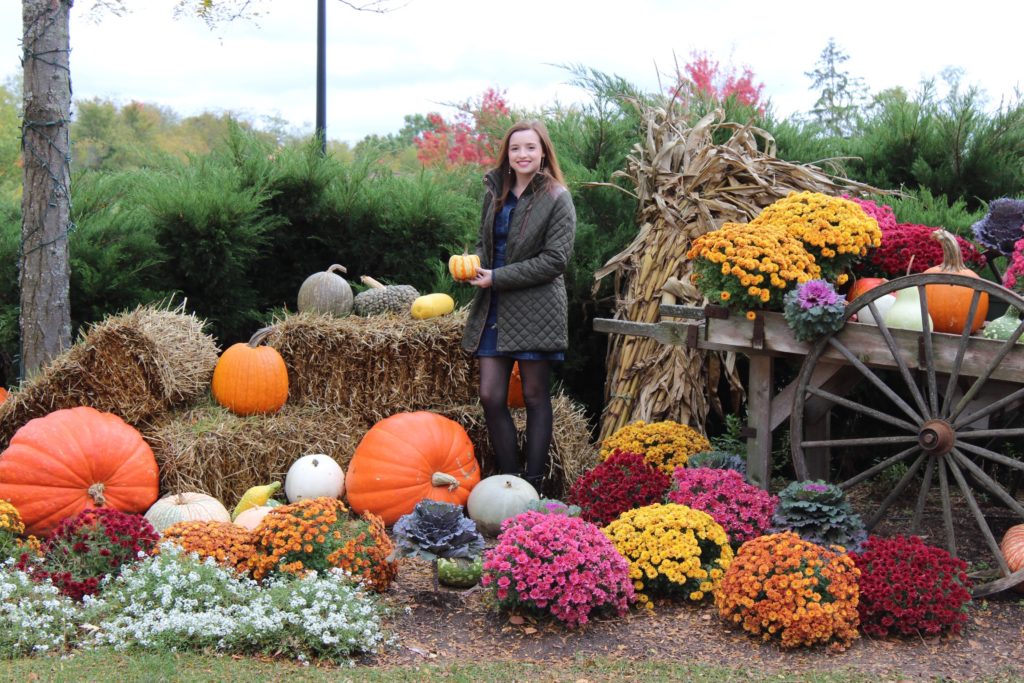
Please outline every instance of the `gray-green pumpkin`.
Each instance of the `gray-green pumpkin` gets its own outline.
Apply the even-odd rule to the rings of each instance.
[[[1004,341],[1010,338],[1020,324],[1020,312],[1015,306],[1009,306],[1006,312],[1000,317],[986,323],[982,331],[982,335],[986,338],[996,340]],[[1018,339],[1017,343],[1024,343],[1024,334]]]
[[[364,316],[378,315],[386,313],[401,313],[408,314],[412,304],[420,295],[416,289],[409,285],[384,285],[369,276],[361,276],[360,281],[367,285],[368,289],[356,295],[354,299],[354,311],[357,315]]]
[[[297,307],[299,312],[306,312],[326,314],[342,317],[349,315],[353,309],[354,299],[351,287],[345,278],[338,274],[347,272],[344,266],[333,264],[326,271],[313,274],[304,281],[300,288],[297,299]]]
[[[438,578],[439,583],[446,586],[457,588],[470,588],[474,586],[480,581],[482,574],[482,558],[478,556],[472,559],[458,558],[438,558],[437,562]]]

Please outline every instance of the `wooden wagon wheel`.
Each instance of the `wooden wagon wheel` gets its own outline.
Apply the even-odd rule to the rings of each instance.
[[[997,465],[1020,479],[1024,462],[1019,456],[1024,427],[988,424],[1018,414],[1014,408],[1024,402],[1024,339],[1024,320],[1006,342],[970,336],[969,329],[958,335],[930,332],[926,285],[953,284],[974,290],[967,320],[973,320],[983,293],[987,293],[991,309],[1002,303],[1024,311],[1024,297],[986,280],[946,274],[922,274],[899,278],[868,291],[847,306],[846,319],[861,311],[870,310],[875,320],[883,319],[875,302],[897,290],[917,287],[924,332],[853,323],[815,343],[804,360],[798,377],[790,423],[792,456],[797,478],[806,481],[817,464],[812,455],[831,457],[832,449],[871,449],[878,462],[837,484],[845,490],[878,480],[895,483],[865,521],[869,531],[885,517],[899,497],[919,486],[909,533],[917,535],[935,478],[938,482],[947,550],[957,556],[951,488],[957,486],[990,555],[988,572],[973,573],[975,597],[996,593],[1024,580],[1024,568],[1011,574],[976,494],[999,502],[1013,517],[1011,524],[1024,523],[1024,508],[1015,488],[1009,491],[985,470]],[[858,422],[854,438],[811,437],[804,428],[823,408],[838,407]],[[820,364],[846,372],[841,389],[822,382]],[[840,394],[864,380],[872,394],[868,402]]]

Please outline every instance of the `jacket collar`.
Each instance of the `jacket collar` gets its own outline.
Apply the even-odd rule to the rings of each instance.
[[[487,172],[482,180],[495,197],[501,191],[502,183],[500,168],[495,168]],[[524,195],[532,193],[538,190],[543,181],[540,173],[534,175],[529,184],[523,193]]]

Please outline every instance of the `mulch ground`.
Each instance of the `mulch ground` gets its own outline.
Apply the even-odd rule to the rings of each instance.
[[[394,609],[389,626],[398,634],[399,644],[365,663],[374,666],[444,664],[499,660],[544,663],[601,658],[672,661],[749,669],[763,674],[838,671],[854,671],[886,681],[923,681],[1024,680],[1024,595],[1003,595],[972,603],[968,624],[961,636],[875,640],[864,636],[843,652],[823,647],[787,651],[738,631],[727,630],[712,605],[659,603],[653,612],[634,610],[622,618],[599,618],[573,631],[551,621],[496,612],[488,604],[486,592],[479,588],[462,591],[440,588],[447,605],[436,604],[430,565],[420,560],[403,559],[398,578],[383,598]]]

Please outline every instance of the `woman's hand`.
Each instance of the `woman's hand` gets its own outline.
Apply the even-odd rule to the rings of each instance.
[[[483,288],[488,288],[492,286],[492,270],[477,268],[476,271],[476,275],[467,282],[473,286]]]

